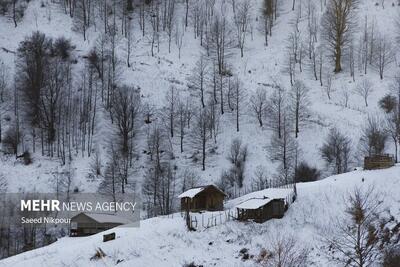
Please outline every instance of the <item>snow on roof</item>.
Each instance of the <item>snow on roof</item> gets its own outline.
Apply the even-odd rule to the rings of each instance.
[[[198,193],[202,192],[205,188],[206,187],[199,187],[197,188],[193,188],[186,191],[179,195],[178,198],[187,198],[185,197],[191,198],[195,197]]]
[[[271,201],[273,200],[269,198],[253,198],[255,199],[250,199],[236,206],[236,208],[245,209],[257,209],[265,205]]]
[[[212,184],[207,185],[201,186],[200,186],[192,188],[184,192],[177,197],[180,198],[192,198],[194,197],[201,192],[207,188],[211,187],[212,188],[218,191],[222,194],[226,196],[226,194],[216,186]]]
[[[133,223],[127,219],[113,214],[99,213],[83,213],[87,216],[100,223],[117,223],[126,224]]]
[[[266,198],[273,199],[285,199],[285,200],[293,194],[293,188],[270,188],[262,190],[253,192],[248,194],[229,201],[226,206],[226,207],[231,208],[229,207],[234,207],[248,200],[253,199],[262,199]]]

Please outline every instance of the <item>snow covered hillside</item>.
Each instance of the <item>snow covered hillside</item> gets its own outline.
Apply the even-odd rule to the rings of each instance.
[[[375,90],[369,95],[369,106],[365,107],[362,97],[353,92],[357,83],[365,74],[356,71],[356,82],[353,82],[347,71],[333,76],[331,100],[326,97],[325,86],[320,86],[320,82],[313,79],[308,66],[305,62],[304,71],[296,74],[298,79],[303,80],[309,88],[310,116],[307,120],[307,125],[301,129],[298,139],[301,159],[323,169],[325,164],[321,159],[319,150],[329,129],[335,126],[352,139],[353,146],[357,147],[360,137],[360,129],[365,125],[368,115],[380,113],[376,102],[390,90],[390,85],[398,70],[394,63],[387,67],[385,79],[380,80],[377,72],[372,68],[367,72]],[[135,24],[133,28],[134,34],[134,49],[131,56],[131,67],[122,64],[122,83],[141,88],[144,101],[161,108],[165,103],[165,97],[171,85],[175,85],[183,95],[190,93],[187,88],[189,78],[197,60],[204,51],[200,46],[198,40],[193,38],[192,27],[187,28],[179,59],[177,46],[173,45],[168,54],[168,43],[163,35],[159,50],[154,57],[151,56],[148,36],[142,37],[140,29]],[[259,11],[262,1],[255,1],[252,9],[255,15],[251,32],[248,34],[243,59],[238,48],[232,49],[229,63],[234,73],[238,75],[246,91],[247,100],[259,88],[266,87],[268,95],[272,94],[273,88],[267,86],[278,80],[286,89],[290,87],[289,78],[286,70],[287,53],[284,51],[298,11],[291,11],[291,1],[283,1],[280,6],[279,15],[267,47],[264,43],[264,38],[260,31],[260,16]],[[174,152],[180,172],[189,167],[196,167],[204,185],[208,182],[216,182],[220,173],[230,165],[226,159],[233,138],[239,138],[248,146],[249,160],[245,171],[248,177],[253,176],[255,167],[260,166],[268,169],[271,176],[279,164],[270,160],[269,146],[272,133],[266,126],[260,128],[247,104],[243,103],[244,107],[241,119],[242,128],[238,133],[235,128],[234,113],[227,113],[221,117],[215,150],[206,160],[207,166],[206,171],[200,171],[200,166],[192,162],[192,150],[188,148],[185,153]],[[95,45],[101,31],[92,27],[87,29],[87,40],[85,41],[80,33],[73,31],[71,18],[61,10],[57,2],[30,1],[21,22],[15,27],[7,17],[0,17],[0,58],[12,75],[14,69],[15,53],[20,42],[34,31],[38,30],[51,37],[65,36],[75,45],[80,66],[82,57],[87,55],[91,48]],[[10,192],[24,191],[26,188],[45,191],[51,188],[51,173],[57,171],[57,163],[43,158],[39,154],[34,156],[34,166],[25,167],[5,157],[1,161],[1,171],[7,179]],[[365,15],[374,21],[376,29],[394,40],[396,31],[394,21],[398,12],[398,7],[387,4],[384,9],[380,6],[376,6],[374,0],[362,1],[358,13],[361,29]],[[87,174],[90,158],[82,157],[78,154],[72,163],[78,177],[73,183],[82,191],[95,191],[97,186],[84,178]],[[95,143],[102,153],[102,158],[106,158],[108,124],[97,118],[100,133],[96,134]],[[116,51],[122,62],[126,57],[126,39],[121,37]],[[304,2],[299,25],[302,30],[302,38],[306,38],[306,6]],[[146,128],[142,128],[141,140],[137,140],[137,152],[146,148]],[[144,171],[144,158],[140,156],[135,175],[140,178]],[[320,1],[314,1],[317,17],[321,17]],[[326,59],[324,75],[330,73],[329,59]],[[183,12],[184,6],[177,4],[177,16]],[[178,150],[178,140],[171,139],[174,150]],[[344,89],[350,92],[344,105]],[[388,144],[388,152],[393,153],[392,145]],[[357,156],[354,160],[358,164],[362,158]],[[250,188],[251,178],[244,182]]]
[[[253,266],[256,258],[276,232],[293,235],[311,249],[312,265],[330,266],[321,255],[318,234],[324,225],[344,210],[343,195],[355,186],[374,185],[382,197],[390,215],[399,220],[400,166],[378,171],[359,171],[367,155],[385,155],[399,163],[400,133],[400,4],[398,0],[77,0],[0,0],[0,193],[56,192],[116,194],[134,193],[140,197],[143,221],[139,229],[117,228],[117,240],[102,244],[100,235],[84,238],[63,238],[51,246],[14,256],[25,249],[44,245],[33,231],[14,231],[15,251],[11,251],[8,240],[0,234],[0,258],[15,256],[1,261],[0,265],[65,266],[115,265],[120,260],[119,266],[146,265],[177,266],[192,262],[208,266]],[[227,194],[226,208],[231,208],[262,189],[305,181],[317,181],[298,185],[299,197],[282,220],[273,220],[263,224],[239,223],[234,221],[196,232],[187,232],[179,208],[179,195],[191,187],[214,184]],[[338,2],[352,5],[346,16],[341,38],[335,36],[333,6]],[[98,246],[108,255],[97,261],[90,261]],[[253,258],[243,261],[238,255],[241,248],[248,248]]]
[[[268,248],[276,235],[294,235],[303,246],[311,249],[309,266],[338,266],[327,262],[321,253],[320,237],[323,227],[336,218],[342,216],[345,205],[346,195],[356,187],[365,189],[373,185],[383,202],[382,207],[386,214],[394,217],[398,224],[400,220],[400,165],[386,170],[368,171],[355,171],[340,175],[332,176],[322,181],[298,184],[298,199],[289,209],[283,219],[273,219],[262,224],[233,221],[204,230],[193,232],[188,232],[185,227],[184,218],[178,213],[168,217],[158,217],[142,221],[139,228],[116,228],[107,232],[116,232],[117,236],[116,240],[102,243],[102,234],[80,238],[64,238],[49,246],[28,252],[0,261],[0,266],[113,266],[120,262],[117,266],[148,266],[149,262],[153,266],[181,266],[193,262],[198,265],[209,266],[257,266],[255,261],[263,248]],[[98,260],[89,260],[100,247],[107,256]],[[239,251],[246,247],[253,259],[243,260],[239,255]]]

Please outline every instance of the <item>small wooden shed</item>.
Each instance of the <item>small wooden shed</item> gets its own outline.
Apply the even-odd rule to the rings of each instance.
[[[181,200],[181,211],[200,211],[204,210],[211,211],[223,210],[224,207],[223,204],[224,199],[227,195],[215,185],[204,185],[206,186],[201,186],[189,189],[178,196]]]
[[[70,223],[70,236],[85,236],[95,234],[118,226],[131,223],[128,219],[112,214],[106,213],[94,213],[82,212],[72,217]]]
[[[273,218],[283,218],[285,211],[285,199],[273,199],[264,197],[266,198],[256,198],[250,199],[236,206],[238,213],[238,220],[243,221],[252,220],[256,222],[261,223]]]
[[[364,159],[364,169],[369,170],[380,169],[389,168],[393,166],[394,166],[395,162],[393,155],[387,154],[383,154],[385,155],[378,155],[366,156]]]

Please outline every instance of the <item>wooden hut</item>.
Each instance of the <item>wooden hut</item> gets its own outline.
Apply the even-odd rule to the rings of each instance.
[[[104,213],[90,213],[82,212],[72,217],[70,223],[70,236],[85,236],[95,234],[118,226],[131,223],[128,219],[112,214]]]
[[[395,163],[393,155],[385,154],[383,155],[378,155],[366,156],[364,159],[364,169],[368,170],[381,169],[388,168],[394,166]]]
[[[214,185],[204,185],[206,186],[201,186],[189,189],[178,196],[181,200],[181,211],[200,211],[205,210],[212,211],[223,210],[223,202],[226,195],[224,192]]]
[[[286,209],[285,206],[285,200],[282,198],[275,199],[266,197],[264,198],[253,198],[241,203],[236,206],[238,213],[238,220],[244,221],[248,220],[252,220],[259,223],[262,223],[272,218],[283,218]]]

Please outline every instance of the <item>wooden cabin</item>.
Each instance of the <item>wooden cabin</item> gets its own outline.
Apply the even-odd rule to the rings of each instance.
[[[285,204],[285,200],[282,198],[276,199],[270,198],[264,197],[266,198],[253,198],[243,202],[236,206],[238,213],[238,220],[243,221],[252,220],[256,222],[261,223],[273,218],[282,218],[284,215],[286,209]]]
[[[393,156],[388,154],[383,154],[385,155],[380,155],[366,156],[364,159],[364,169],[369,170],[380,169],[389,168],[395,165],[395,161]]]
[[[204,185],[206,186],[201,186],[189,189],[178,196],[181,200],[181,211],[193,211],[195,212],[204,210],[211,211],[223,210],[224,206],[223,207],[223,202],[226,195],[224,192],[214,185]]]
[[[104,213],[92,213],[82,212],[72,217],[70,223],[70,236],[85,236],[95,234],[118,226],[131,223],[128,219],[112,214]]]

